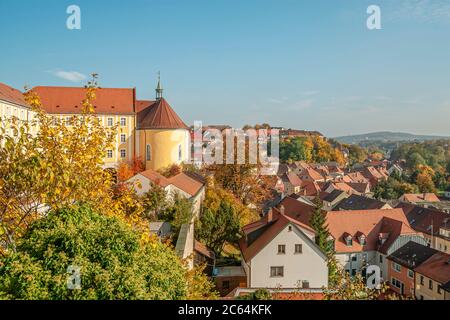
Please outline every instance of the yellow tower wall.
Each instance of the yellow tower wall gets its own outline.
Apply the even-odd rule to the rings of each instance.
[[[189,134],[188,130],[182,129],[152,129],[150,130],[138,130],[138,144],[137,148],[139,151],[138,156],[144,161],[146,169],[158,170],[169,166],[173,164],[179,164],[182,162],[189,160]],[[147,160],[146,151],[147,145],[150,145],[151,151],[151,160]],[[179,157],[179,146],[181,146],[181,160]]]

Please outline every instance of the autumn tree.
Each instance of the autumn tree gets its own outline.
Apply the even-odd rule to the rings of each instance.
[[[107,148],[111,145],[116,128],[105,128],[99,122],[94,111],[93,102],[96,96],[97,83],[95,75],[86,88],[86,96],[83,100],[81,114],[72,116],[69,121],[61,121],[45,113],[41,107],[40,98],[32,91],[27,91],[25,95],[26,100],[36,114],[33,120],[28,124],[21,123],[15,118],[6,121],[0,130],[0,200],[0,236],[7,250],[15,251],[15,243],[30,223],[41,216],[46,210],[72,206],[79,202],[91,203],[109,213],[114,214],[114,207],[112,203],[111,175],[102,168],[103,160]],[[30,127],[38,129],[37,133],[32,135]]]

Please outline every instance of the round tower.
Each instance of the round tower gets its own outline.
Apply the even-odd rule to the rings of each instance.
[[[179,164],[185,161],[189,160],[189,155],[190,149],[189,144],[190,136],[188,127],[180,118],[164,98],[160,78],[158,78],[158,82],[156,90],[156,101],[137,101],[137,147],[139,157],[143,160],[146,170],[150,169],[157,170],[168,167],[174,164]]]

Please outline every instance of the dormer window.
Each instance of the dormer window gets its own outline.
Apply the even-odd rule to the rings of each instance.
[[[366,240],[366,236],[364,235],[360,235],[359,237],[359,241],[360,245],[365,246],[367,244]]]
[[[346,246],[352,246],[353,238],[351,235],[347,234],[344,238],[345,240]]]

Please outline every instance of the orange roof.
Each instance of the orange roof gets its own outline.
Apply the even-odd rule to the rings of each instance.
[[[294,186],[301,186],[302,184],[302,182],[299,177],[295,173],[291,172],[287,172],[281,176],[281,178],[284,182],[288,182]]]
[[[40,97],[43,109],[48,113],[53,114],[77,114],[82,112],[82,100],[85,99],[87,89],[82,87],[61,87],[39,86],[32,89]],[[96,92],[96,98],[93,102],[95,112],[99,114],[134,114],[135,94],[135,89],[131,88],[99,88]]]
[[[149,179],[149,180],[163,188],[169,185],[170,183],[168,179],[156,171],[150,169],[139,173],[141,175]]]
[[[313,230],[310,226],[310,219],[315,209],[315,207],[299,201],[291,197],[286,197],[280,202],[279,207],[284,206],[284,214],[294,219],[302,224],[302,225],[307,226],[308,230],[313,231]]]
[[[352,172],[350,173],[349,173],[344,176],[344,180],[345,182],[364,183],[368,183],[369,181],[365,176],[360,173],[362,172]]]
[[[179,174],[175,176],[168,179],[169,183],[170,183],[178,188],[191,195],[191,196],[195,196],[200,190],[204,185],[204,184],[193,178],[187,174],[185,173],[179,173]]]
[[[338,252],[353,252],[371,250],[378,250],[382,251],[387,250],[392,243],[400,234],[418,234],[410,226],[402,209],[390,209],[384,210],[378,209],[376,210],[362,210],[340,211],[331,211],[327,213],[327,221],[329,230],[335,241],[335,250]],[[353,240],[352,246],[347,246],[344,237],[346,234],[352,236]],[[379,242],[379,238],[380,234],[387,234],[388,238],[382,247]],[[366,245],[360,245],[357,237],[362,234],[366,236]]]
[[[138,129],[188,129],[188,127],[175,112],[164,98],[158,100],[153,102],[147,100],[148,105],[145,107],[146,102],[142,101],[139,103],[140,105],[137,115],[137,125]]]
[[[301,187],[302,191],[300,193],[306,196],[315,196],[319,194],[322,191],[320,187],[317,182],[313,181],[302,181]]]
[[[306,175],[308,176],[315,181],[320,180],[324,180],[324,178],[320,173],[315,170],[311,168],[306,168],[299,175],[301,179],[301,177]]]
[[[420,194],[405,194],[402,196],[404,200],[410,202],[414,203],[421,202],[440,202],[440,199],[433,193],[424,193]]]
[[[265,216],[257,223],[253,223],[243,228],[243,232],[247,235],[239,240],[239,244],[244,260],[249,261],[261,251],[270,241],[290,223],[295,225],[302,229],[306,229],[311,231],[311,228],[304,224],[283,214],[276,208],[272,208],[272,220],[268,218],[270,214]],[[252,242],[248,244],[246,236],[264,226],[268,227]]]
[[[432,256],[415,269],[415,271],[442,284],[445,284],[450,281],[450,255],[443,252],[437,252]]]
[[[22,92],[5,84],[1,83],[0,84],[0,100],[2,100],[15,104],[26,107],[29,107],[25,100],[25,99]]]

